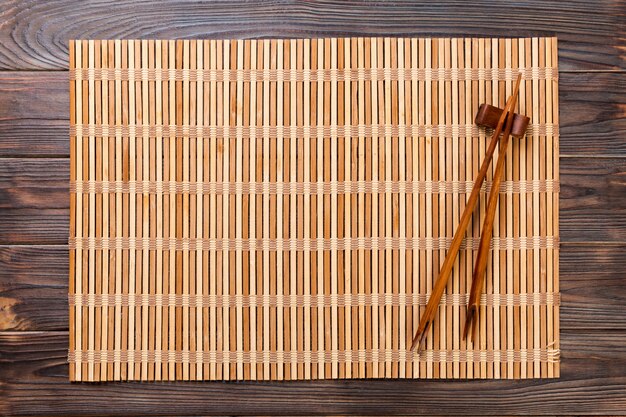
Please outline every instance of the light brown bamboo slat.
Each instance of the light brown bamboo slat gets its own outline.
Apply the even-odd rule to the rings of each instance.
[[[70,211],[69,344],[70,380],[79,381],[240,380],[362,378],[520,378],[558,377],[560,373],[558,251],[559,144],[557,42],[555,38],[493,39],[471,38],[336,38],[286,40],[70,41]],[[493,166],[490,170],[422,353],[408,350],[484,156],[490,132],[472,123],[481,102],[503,106],[519,71],[522,75],[517,111],[532,118],[526,136],[509,140],[475,338],[464,342],[461,333],[488,194],[493,184]]]

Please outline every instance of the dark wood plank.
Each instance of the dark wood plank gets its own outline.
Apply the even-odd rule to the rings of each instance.
[[[0,117],[0,156],[69,156],[69,101],[67,72],[0,72],[0,108],[4,109]],[[626,133],[626,119],[623,114],[626,103],[626,75],[622,73],[566,73],[560,73],[560,109],[561,155],[601,155],[626,156],[626,142],[622,139]]]
[[[626,271],[626,244],[608,245],[563,244],[561,248],[560,265],[560,287],[562,295],[562,301],[560,309],[561,319],[561,329],[569,329],[626,330],[626,287],[624,283],[624,271]]]
[[[576,155],[597,155],[626,156],[626,109],[626,73],[591,73],[561,73],[559,80],[560,145],[561,156]]]
[[[22,155],[35,156],[69,156],[69,87],[68,74],[64,72],[12,72],[0,71],[0,144],[0,155],[18,156]]]
[[[561,66],[565,69],[625,69],[625,63],[621,52],[626,45],[624,2],[610,0],[594,1],[574,0],[566,2],[533,0],[500,2],[447,0],[438,2],[411,1],[370,2],[329,0],[320,2],[278,1],[215,1],[206,3],[189,0],[162,2],[124,0],[113,4],[75,1],[42,2],[33,0],[11,0],[5,6],[4,23],[0,28],[0,69],[67,69],[67,43],[68,39],[149,38],[225,38],[355,36],[373,35],[494,36],[533,36],[557,34],[561,43]]]
[[[0,330],[68,330],[68,308],[67,304],[68,282],[68,246],[22,246],[0,247]]]
[[[12,244],[17,245],[43,245],[66,244],[69,236],[69,160],[65,158],[61,159],[35,158],[0,158],[0,227],[0,245]]]
[[[0,303],[4,306],[0,310],[0,331],[16,331],[68,330],[68,246],[0,246]],[[561,319],[560,326],[563,331],[597,329],[626,331],[626,288],[622,272],[626,269],[626,244],[605,246],[573,244],[564,244],[561,249],[560,266],[560,285],[562,297],[560,313]]]
[[[204,414],[262,415],[325,414],[373,414],[384,415],[417,414],[436,415],[449,414],[493,415],[514,414],[620,414],[626,411],[626,332],[562,332],[562,378],[553,380],[491,381],[360,380],[223,383],[142,383],[72,384],[68,383],[68,366],[66,362],[68,336],[66,332],[5,332],[0,334],[0,363],[5,369],[0,375],[5,394],[0,399],[0,413],[3,409],[8,414],[51,415],[109,414],[114,415],[145,414],[187,415]]]
[[[0,245],[50,245],[67,244],[69,233],[69,209],[27,209],[1,208],[0,213]]]
[[[58,159],[39,158],[37,159],[19,158],[0,159],[0,209],[16,209],[25,208],[46,209],[69,208],[69,162],[68,158]]]
[[[66,159],[28,159],[0,158],[0,202],[0,216],[4,219],[0,224],[0,244],[63,244],[67,242],[69,211],[68,183],[67,178],[68,163]],[[572,157],[561,159],[560,232],[562,242],[626,242],[626,158],[605,158]],[[28,166],[28,174],[22,168]]]
[[[561,242],[577,242],[584,241],[607,242],[626,242],[626,158],[593,158],[582,157],[561,159],[560,167],[561,183],[560,208],[560,228]]]

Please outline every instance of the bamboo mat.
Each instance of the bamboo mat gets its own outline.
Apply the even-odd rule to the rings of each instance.
[[[379,378],[530,378],[559,376],[558,199],[559,194],[557,48],[556,38],[492,39],[354,38],[350,39],[199,41],[70,41],[71,155],[70,177],[70,379],[76,381]],[[532,118],[527,135],[510,143],[496,219],[476,344],[466,344],[461,337],[474,259],[491,182],[489,176],[422,355],[407,351],[486,149],[489,132],[472,124],[481,102],[503,106],[519,70],[523,75],[517,111]]]

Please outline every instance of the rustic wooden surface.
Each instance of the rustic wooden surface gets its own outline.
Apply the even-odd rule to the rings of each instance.
[[[623,280],[626,267],[626,6],[625,0],[573,1],[475,2],[302,2],[288,1],[199,3],[190,1],[173,4],[127,1],[110,4],[102,2],[11,0],[0,4],[0,209],[0,415],[185,414],[507,414],[626,414],[626,287]],[[68,146],[67,40],[74,38],[187,38],[304,37],[337,35],[470,36],[482,35],[501,36],[555,35],[559,37],[561,140],[561,321],[562,377],[557,380],[502,381],[418,381],[368,380],[265,383],[69,384],[66,359],[68,342],[67,324]]]

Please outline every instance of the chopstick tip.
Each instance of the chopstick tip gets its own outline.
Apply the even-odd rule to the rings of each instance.
[[[471,307],[467,309],[466,317],[462,337],[463,341],[467,340],[468,333],[469,334],[471,339],[470,328],[470,327],[474,327],[472,325],[474,320],[475,310],[475,309]]]
[[[410,349],[410,351],[415,351],[416,347],[418,347],[418,335],[416,335],[416,336],[413,340]],[[419,350],[418,348],[418,352],[419,354]]]
[[[419,355],[422,351],[422,348],[423,342],[427,333],[428,325],[422,330],[418,330],[412,342],[411,346],[410,351],[415,351],[417,348],[417,352]]]

